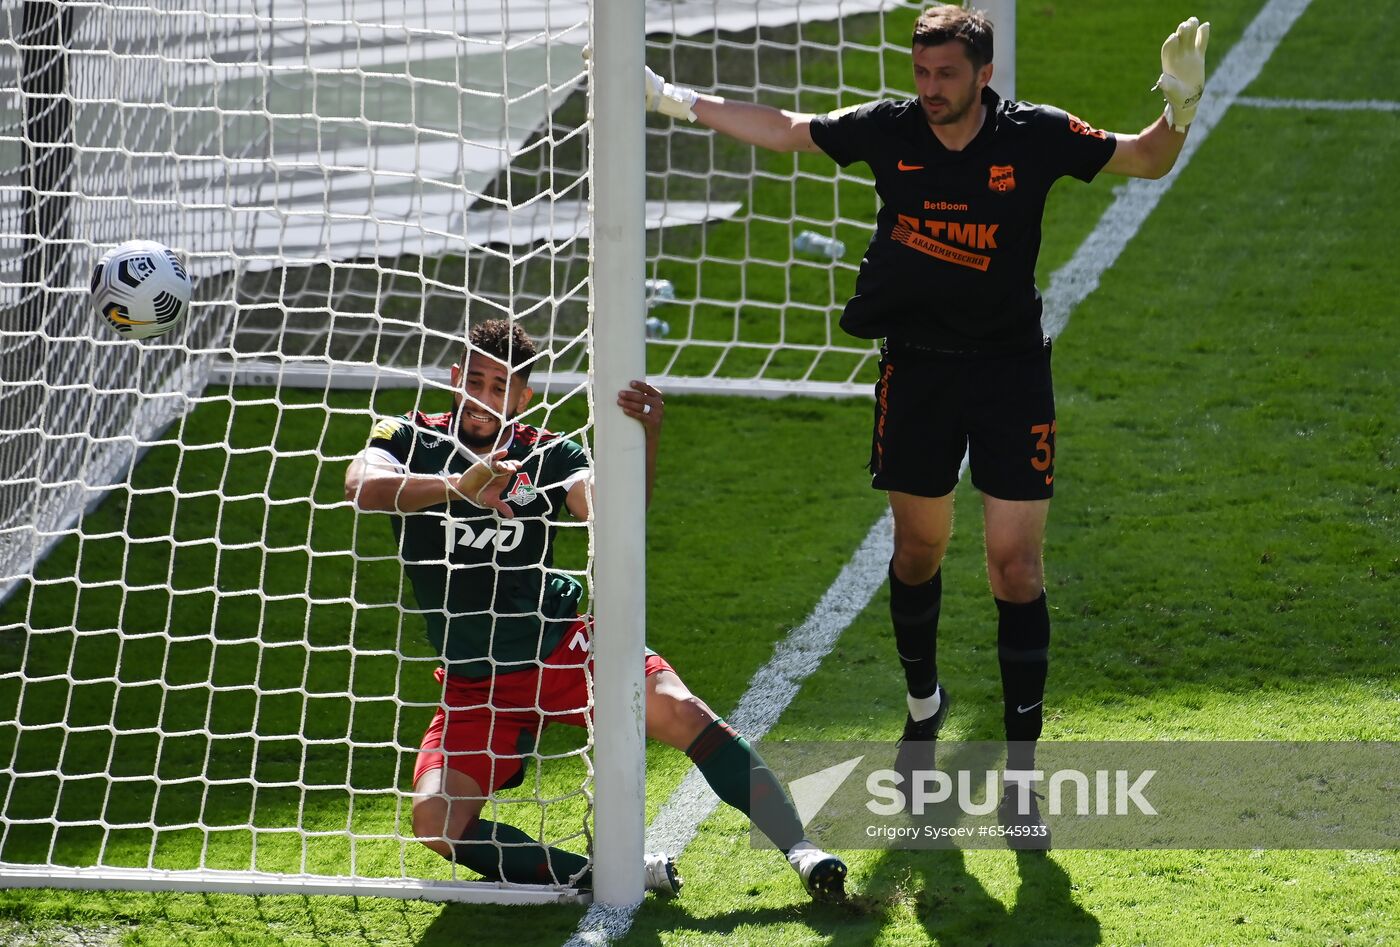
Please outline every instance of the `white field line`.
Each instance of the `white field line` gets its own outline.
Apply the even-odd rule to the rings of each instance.
[[[1330,111],[1372,111],[1393,112],[1400,111],[1400,102],[1381,100],[1327,100],[1271,98],[1242,96],[1236,99],[1236,104],[1246,106],[1269,109],[1319,110]]]
[[[1242,89],[1252,81],[1311,0],[1269,0],[1227,55],[1208,85],[1207,94],[1174,171],[1159,181],[1130,180],[1068,264],[1056,271],[1046,295],[1046,328],[1053,336],[1062,331],[1072,308],[1097,287],[1100,274],[1110,266]],[[773,658],[753,676],[748,690],[727,719],[751,740],[761,739],[776,722],[805,679],[817,668],[849,623],[862,611],[885,579],[892,550],[892,521],[888,511],[874,526],[807,620],[776,646]],[[719,804],[698,772],[692,769],[660,809],[647,834],[647,849],[679,855],[695,837],[699,825]],[[565,947],[596,947],[626,936],[638,906],[611,907],[597,904],[590,907]]]

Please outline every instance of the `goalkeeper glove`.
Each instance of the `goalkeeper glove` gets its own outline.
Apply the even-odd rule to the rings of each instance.
[[[645,67],[645,102],[647,111],[657,112],[675,118],[694,122],[696,117],[693,107],[698,98],[698,94],[695,90],[678,86],[668,82],[648,67]]]
[[[1162,74],[1153,88],[1161,91],[1167,103],[1165,113],[1168,123],[1175,131],[1185,132],[1194,118],[1205,85],[1205,54],[1209,38],[1210,23],[1200,23],[1195,16],[1181,23],[1164,42],[1161,49]]]

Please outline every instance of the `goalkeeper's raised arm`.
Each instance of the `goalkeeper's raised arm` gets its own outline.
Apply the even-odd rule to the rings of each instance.
[[[1103,166],[1105,172],[1133,177],[1160,178],[1173,167],[1204,90],[1206,53],[1210,26],[1191,16],[1169,35],[1161,50],[1162,71],[1154,88],[1161,91],[1167,103],[1163,116],[1138,134],[1117,134],[1115,152]],[[778,152],[816,152],[825,150],[814,141],[810,128],[814,115],[789,111],[753,102],[736,101],[702,93],[669,81],[648,67],[644,71],[646,109],[684,121],[695,121],[742,142]],[[940,80],[919,59],[920,37],[915,33],[914,75],[920,102],[927,109],[937,110],[952,103],[942,100],[939,87],[925,88],[928,79]],[[981,114],[967,116],[965,111],[957,114],[931,113],[927,118],[936,131],[941,124],[946,132],[966,116],[969,134],[943,143],[961,151],[981,126]],[[990,59],[986,60],[986,82],[991,76]]]
[[[721,97],[703,94],[667,81],[648,67],[645,71],[647,109],[682,120],[695,121],[745,143],[779,152],[817,152],[821,150],[814,142],[810,133],[812,115],[792,112],[757,103],[729,100]]]

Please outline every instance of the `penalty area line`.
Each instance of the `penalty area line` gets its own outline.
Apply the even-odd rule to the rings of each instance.
[[[1206,137],[1264,65],[1312,0],[1270,0],[1252,21],[1209,82],[1193,128],[1173,171],[1158,181],[1130,179],[1068,263],[1054,273],[1046,293],[1043,325],[1052,337],[1062,332],[1074,307],[1097,288],[1101,275],[1113,264]],[[815,671],[847,626],[859,615],[885,580],[892,549],[892,519],[888,510],[876,523],[806,621],[777,645],[772,659],[752,677],[749,689],[726,719],[751,740],[761,739],[779,718],[808,676]],[[692,768],[661,808],[647,833],[647,848],[679,856],[697,834],[699,826],[719,805],[699,772]],[[594,905],[589,908],[565,947],[599,947],[627,935],[639,906]]]

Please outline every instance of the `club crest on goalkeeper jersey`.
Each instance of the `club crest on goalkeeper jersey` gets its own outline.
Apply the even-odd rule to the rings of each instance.
[[[556,520],[568,516],[565,500],[569,487],[588,474],[587,460],[581,445],[519,422],[512,426],[507,458],[522,464],[503,494],[516,513],[512,520],[466,500],[455,500],[414,513],[391,516],[403,564],[427,627],[427,637],[443,658],[450,675],[477,678],[532,669],[534,660],[551,652],[575,616],[582,589],[574,578],[551,571]],[[374,429],[367,448],[389,455],[405,472],[434,475],[462,473],[472,462],[456,448],[454,415],[417,413],[379,421]]]
[[[931,131],[918,99],[878,101],[813,118],[810,128],[813,141],[842,167],[861,160],[871,168],[881,202],[875,232],[862,261],[855,290],[844,311],[840,325],[859,338],[880,338],[955,351],[1012,351],[1037,347],[1041,342],[1041,299],[1034,282],[1045,199],[1052,185],[1063,175],[1091,181],[1113,155],[1117,139],[1056,108],[1020,102],[1004,102],[989,88],[982,93],[988,116],[977,136],[961,151],[948,151]]]

